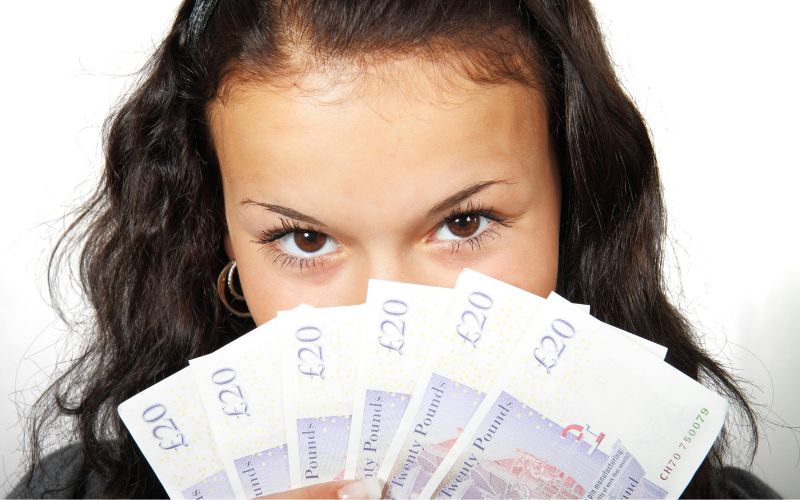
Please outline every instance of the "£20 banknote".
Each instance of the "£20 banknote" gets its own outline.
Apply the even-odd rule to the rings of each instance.
[[[533,321],[529,334],[521,337],[507,365],[468,425],[421,493],[421,497],[472,498],[662,498],[679,496],[712,445],[726,417],[727,401],[667,364],[642,355],[643,350],[613,329],[553,293]]]

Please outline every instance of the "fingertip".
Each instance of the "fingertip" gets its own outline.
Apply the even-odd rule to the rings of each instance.
[[[342,500],[363,499],[381,499],[381,487],[380,482],[376,479],[369,478],[353,482],[346,485],[337,491],[337,498]]]

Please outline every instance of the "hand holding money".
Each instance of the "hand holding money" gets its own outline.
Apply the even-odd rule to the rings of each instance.
[[[344,500],[351,499],[380,499],[380,484],[375,480],[345,480],[326,482],[280,492],[256,498],[261,499],[325,499],[336,498]]]
[[[452,289],[371,280],[365,305],[323,308],[301,306],[279,316],[213,353],[190,361],[190,366],[121,404],[118,412],[172,498],[332,498],[435,498],[588,498],[679,497],[718,435],[727,414],[727,401],[663,362],[666,349],[592,318],[585,307],[572,304],[555,294],[545,299],[467,269]]]

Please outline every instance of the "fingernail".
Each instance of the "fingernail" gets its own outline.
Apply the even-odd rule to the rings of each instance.
[[[339,499],[381,499],[381,489],[379,481],[375,479],[365,479],[354,482],[347,485],[337,491],[337,495]]]

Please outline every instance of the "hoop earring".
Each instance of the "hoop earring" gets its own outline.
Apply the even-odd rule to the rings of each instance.
[[[217,280],[217,290],[219,298],[228,311],[238,317],[247,318],[252,317],[251,313],[247,310],[243,311],[239,311],[232,307],[227,298],[228,291],[234,299],[238,301],[244,301],[244,295],[236,290],[233,284],[233,276],[236,269],[236,263],[235,258],[226,264],[220,273]]]

